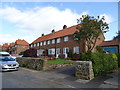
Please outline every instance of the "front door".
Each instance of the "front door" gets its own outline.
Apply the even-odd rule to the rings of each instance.
[[[66,59],[68,56],[69,48],[67,47],[65,48],[63,48],[63,53],[65,56]]]
[[[58,58],[60,53],[60,48],[57,48],[56,51],[56,58]]]

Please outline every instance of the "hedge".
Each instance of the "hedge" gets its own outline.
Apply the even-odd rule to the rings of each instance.
[[[117,55],[118,59],[118,67],[120,67],[120,53],[115,54]]]
[[[109,71],[113,70],[117,70],[118,68],[118,58],[116,54],[110,53],[105,54],[107,53],[83,53],[81,56],[81,60],[84,61],[92,61],[93,67],[94,75],[97,76],[101,75]]]

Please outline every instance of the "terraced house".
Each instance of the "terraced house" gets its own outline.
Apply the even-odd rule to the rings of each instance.
[[[9,48],[9,53],[12,54],[20,54],[20,52],[22,52],[26,50],[27,49],[29,49],[29,43],[24,40],[19,39],[14,42],[16,43],[10,43]]]
[[[2,45],[2,51],[8,51],[9,46],[8,43],[6,43]]]
[[[88,49],[85,47],[85,43],[84,41],[79,44],[78,42],[74,41],[74,34],[77,30],[78,32],[78,29],[76,29],[77,25],[66,28],[68,27],[65,25],[64,25],[62,30],[56,31],[55,33],[55,29],[54,31],[53,29],[51,33],[46,35],[42,34],[41,37],[38,38],[30,44],[30,48],[36,48],[37,50],[37,55],[39,56],[45,53],[47,55],[55,55],[58,59],[58,57],[60,54],[64,54],[66,59],[67,56],[67,51],[68,53],[71,49],[72,53],[74,53],[78,54],[86,51]],[[103,42],[105,38],[103,34],[102,33],[99,37],[101,38],[98,40],[97,41],[96,46]],[[96,52],[96,50],[94,47],[93,52]]]

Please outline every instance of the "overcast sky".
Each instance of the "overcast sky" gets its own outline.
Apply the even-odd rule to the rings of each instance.
[[[63,26],[63,25],[67,25],[69,27],[77,24],[77,20],[75,19],[79,19],[81,16],[82,15],[88,14],[91,16],[96,16],[94,17],[101,16],[105,16],[106,22],[109,24],[110,30],[109,32],[105,34],[106,41],[107,40],[111,40],[115,36],[117,31],[118,31],[118,3],[116,2],[2,2],[0,8],[0,22],[1,27],[0,30],[0,44],[7,43],[15,42],[15,40],[20,39],[24,39],[30,43],[34,41],[36,39],[41,36],[42,33],[47,34],[49,34],[53,28],[56,31],[61,30]]]

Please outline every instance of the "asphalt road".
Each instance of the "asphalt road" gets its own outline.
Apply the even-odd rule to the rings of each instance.
[[[2,88],[118,88],[118,81],[117,83],[118,78],[117,73],[114,73],[109,75],[96,78],[95,79],[90,81],[88,80],[84,80],[78,79],[74,77],[74,68],[72,67],[66,67],[68,68],[54,70],[45,72],[41,71],[37,71],[24,68],[19,68],[19,71],[6,72],[0,73],[1,75],[2,73]]]

